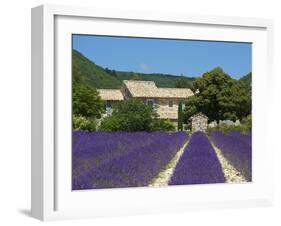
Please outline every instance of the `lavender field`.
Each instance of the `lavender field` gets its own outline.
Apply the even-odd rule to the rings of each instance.
[[[172,185],[197,184],[222,183],[226,182],[223,173],[222,168],[214,150],[205,134],[201,132],[197,132],[192,135],[190,142],[176,167],[173,175],[169,184]]]
[[[147,186],[153,178],[157,176],[160,171],[166,166],[180,148],[188,140],[188,135],[183,132],[172,133],[172,134],[162,132],[148,133],[144,132],[128,133],[124,132],[108,133],[97,132],[93,133],[81,132],[74,132],[73,137],[73,170],[72,187],[74,190],[81,189],[104,188],[129,187]]]
[[[211,139],[214,143],[222,152],[222,153],[231,164],[248,180],[246,181],[251,181],[252,179],[252,146],[251,141],[252,143],[251,135],[247,135],[241,134],[237,132],[233,132],[228,134],[224,134],[220,132],[215,132],[211,134]]]
[[[73,132],[72,169],[72,190],[91,189],[132,187],[147,186],[158,176],[160,172],[163,172],[180,149],[185,150],[173,168],[173,172],[167,184],[172,185],[199,184],[222,183],[226,183],[223,166],[219,160],[212,144],[219,148],[226,159],[249,181],[251,181],[251,135],[245,135],[235,132],[227,134],[215,132],[208,136],[204,133],[200,132],[193,133],[190,138],[186,132],[176,132],[172,133],[162,132],[155,132],[151,133],[143,132],[114,132],[110,133],[102,132],[81,132],[77,131]]]

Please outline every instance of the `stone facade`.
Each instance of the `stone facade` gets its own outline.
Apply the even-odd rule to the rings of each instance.
[[[178,119],[178,105],[181,99],[173,98],[137,98],[143,101],[146,105],[150,100],[153,104],[153,107],[156,109],[157,113],[161,119],[168,119],[172,121]]]
[[[171,121],[176,123],[178,119],[178,106],[180,101],[186,101],[188,97],[192,96],[193,92],[187,88],[161,88],[157,87],[154,81],[124,80],[122,84],[121,89],[99,89],[100,95],[102,100],[106,101],[106,115],[110,115],[112,112],[112,107],[113,103],[131,98],[135,98],[140,100],[144,102],[145,104],[150,105],[154,108],[158,114],[160,119],[167,119]]]
[[[190,118],[191,120],[192,128],[192,132],[200,131],[205,132],[208,126],[208,117],[202,114],[203,113],[199,113],[195,115]]]

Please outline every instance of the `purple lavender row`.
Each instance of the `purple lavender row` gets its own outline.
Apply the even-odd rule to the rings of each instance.
[[[232,137],[237,140],[239,140],[249,146],[250,146],[251,149],[252,145],[252,138],[251,134],[242,134],[239,132],[230,132],[228,135]]]
[[[201,132],[196,132],[191,136],[190,141],[178,163],[173,174],[169,183],[171,185],[201,184],[220,183],[225,183],[225,178],[219,161],[214,150],[205,134]]]
[[[92,133],[86,132],[74,132],[73,135],[72,162],[72,173],[74,179],[85,173],[89,170],[93,169],[112,160],[128,153],[140,147],[144,147],[150,144],[154,140],[158,133],[152,134],[149,137],[146,132],[132,133],[120,132],[112,133],[96,132]]]
[[[179,132],[171,134],[157,132],[155,133],[138,133],[136,137],[139,139],[133,140],[138,147],[134,146],[134,149],[124,154],[114,158],[98,166],[94,166],[86,172],[73,179],[72,189],[76,190],[81,189],[106,188],[113,188],[147,186],[169,162],[174,156],[188,138],[187,134],[183,132]],[[126,143],[119,143],[118,147],[122,144],[122,149],[127,150],[131,146]],[[133,133],[123,133],[124,136],[129,136]],[[104,135],[104,140],[109,140],[105,133]],[[140,144],[140,142],[148,142],[148,145]]]
[[[247,181],[251,181],[252,179],[252,154],[251,141],[251,137],[250,135],[236,134],[235,135],[231,134],[227,135],[220,132],[214,132],[211,134],[211,138],[214,143],[222,152],[222,153],[227,160],[245,177]]]

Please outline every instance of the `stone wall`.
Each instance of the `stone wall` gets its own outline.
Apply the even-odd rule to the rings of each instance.
[[[178,102],[180,102],[176,99],[158,99],[158,104],[157,113],[159,114],[160,118],[166,118],[176,120],[178,119]],[[169,101],[171,101],[173,102],[173,106],[169,106]]]
[[[191,117],[192,128],[192,132],[200,131],[205,132],[208,126],[208,118],[205,116],[201,114],[197,114],[197,115]]]

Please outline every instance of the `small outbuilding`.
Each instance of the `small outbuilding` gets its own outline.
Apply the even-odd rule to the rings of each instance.
[[[200,131],[205,132],[208,126],[208,117],[201,113],[199,113],[194,115],[190,118],[192,127],[192,132]]]
[[[99,95],[101,98],[105,103],[105,116],[111,115],[113,110],[113,106],[120,101],[124,100],[124,98],[120,90],[118,89],[98,89]]]

